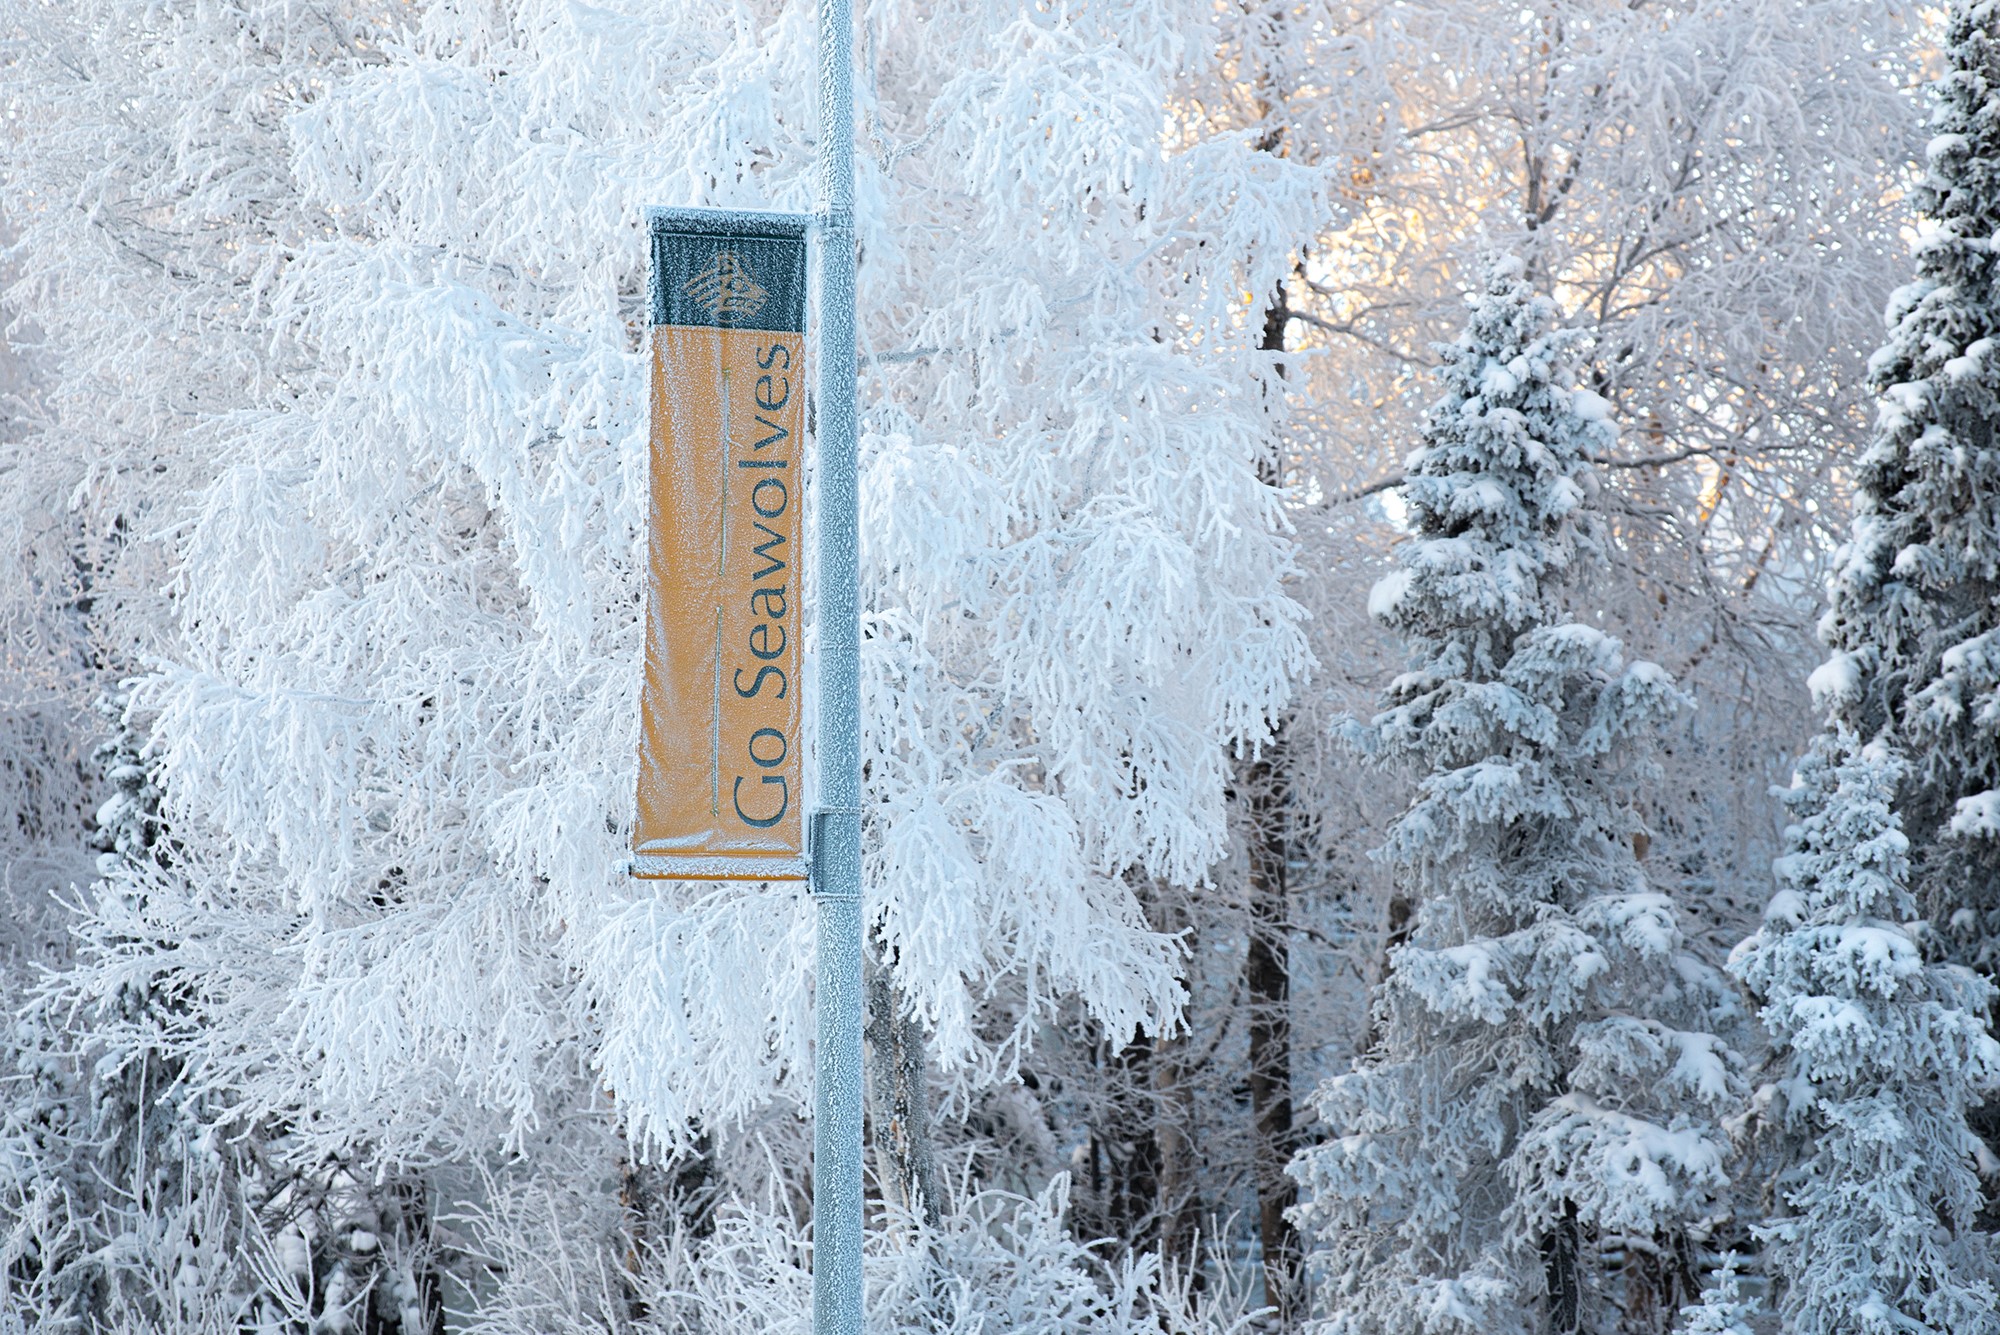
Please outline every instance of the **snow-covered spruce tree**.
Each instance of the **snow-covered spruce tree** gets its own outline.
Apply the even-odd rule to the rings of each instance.
[[[1755,1295],[1745,1296],[1742,1286],[1741,1260],[1732,1250],[1724,1254],[1702,1293],[1700,1303],[1684,1311],[1686,1323],[1682,1328],[1684,1335],[1755,1335],[1753,1323],[1763,1309]]]
[[[1335,224],[1316,251],[1312,283],[1294,288],[1296,373],[1312,385],[1290,436],[1297,470],[1334,503],[1332,524],[1300,523],[1309,579],[1296,594],[1313,609],[1319,657],[1358,676],[1395,654],[1339,610],[1381,571],[1353,554],[1386,552],[1396,533],[1368,515],[1370,490],[1393,480],[1420,416],[1430,344],[1455,337],[1477,237],[1517,250],[1592,343],[1582,382],[1611,401],[1625,431],[1599,465],[1607,543],[1593,605],[1630,653],[1659,662],[1694,700],[1662,741],[1663,778],[1645,794],[1652,876],[1675,880],[1685,928],[1721,954],[1754,927],[1780,832],[1767,803],[1813,730],[1803,678],[1822,653],[1811,634],[1819,587],[1848,510],[1837,462],[1864,444],[1871,414],[1864,363],[1880,337],[1876,311],[1904,276],[1908,195],[1888,188],[1918,144],[1909,105],[1922,8],[1884,0],[1543,0],[1514,6],[1407,0],[1332,14],[1302,101],[1372,95],[1349,125]],[[1322,710],[1350,709],[1338,671],[1301,703]],[[1324,780],[1326,811],[1363,783],[1339,767]]]
[[[1984,1028],[1994,989],[1962,965],[1927,962],[1909,923],[1918,907],[1909,886],[1908,844],[1892,806],[1905,765],[1885,742],[1863,743],[1839,726],[1818,739],[1801,763],[1786,800],[1796,817],[1763,928],[1737,950],[1730,967],[1756,997],[1774,1049],[1769,1119],[1778,1138],[1774,1214],[1759,1228],[1786,1335],[1972,1335],[2000,1330],[1990,1235],[1973,1226],[1982,1202],[1967,1111],[2000,1082],[2000,1049]],[[1727,1298],[1718,1293],[1696,1318],[1713,1322]]]
[[[1859,463],[1854,527],[1821,630],[1832,655],[1815,677],[1815,686],[1832,695],[1837,718],[1864,740],[1886,733],[1909,762],[1895,801],[1911,848],[1912,887],[1950,951],[1989,974],[2000,969],[2000,441],[2000,256],[1992,242],[2000,230],[2000,7],[1981,1],[1953,4],[1945,37],[1945,71],[1934,85],[1928,165],[1914,196],[1926,225],[1915,248],[1917,279],[1897,292],[1888,308],[1889,337],[1870,365],[1881,399],[1874,441]]]
[[[1615,1239],[1683,1268],[1684,1231],[1724,1182],[1724,1145],[1712,1119],[1738,1092],[1737,1058],[1710,1031],[1729,995],[1720,978],[1684,954],[1672,904],[1648,886],[1633,852],[1636,799],[1653,737],[1682,702],[1667,676],[1650,662],[1623,663],[1617,641],[1570,618],[1570,589],[1596,554],[1596,536],[1580,510],[1593,483],[1589,458],[1612,441],[1601,401],[1573,386],[1574,338],[1552,328],[1558,311],[1524,281],[1518,260],[1491,261],[1463,337],[1440,350],[1442,388],[1403,486],[1414,534],[1371,599],[1374,613],[1406,638],[1412,659],[1375,720],[1346,730],[1377,762],[1418,772],[1417,794],[1381,849],[1414,913],[1375,1002],[1378,1041],[1350,1073],[1325,1081],[1315,1100],[1329,1136],[1297,1159],[1301,1222],[1318,1238],[1324,1329],[1337,1335],[1473,1335],[1603,1328],[1600,1308],[1623,1297],[1599,1280],[1592,1256]],[[1674,1284],[1625,1285],[1665,1314],[1641,1314],[1642,1330],[1672,1312]]]

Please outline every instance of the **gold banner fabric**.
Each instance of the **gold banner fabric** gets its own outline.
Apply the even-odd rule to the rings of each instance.
[[[688,879],[804,880],[801,640],[802,409],[806,393],[803,332],[718,325],[659,324],[652,329],[651,576],[633,871],[638,875]],[[741,310],[756,305],[757,275],[725,248],[718,261],[687,275],[682,289],[726,310],[734,292]]]

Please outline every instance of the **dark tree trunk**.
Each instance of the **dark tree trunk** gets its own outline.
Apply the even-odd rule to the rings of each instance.
[[[1375,996],[1379,996],[1392,971],[1393,951],[1408,939],[1412,928],[1413,909],[1409,900],[1399,894],[1391,897],[1388,905],[1385,941],[1376,982],[1371,991]],[[1362,1047],[1363,1052],[1372,1052],[1383,1037],[1380,1031],[1380,1015],[1375,1007],[1371,1006],[1368,1019],[1367,1037]]]
[[[370,1254],[366,1272],[372,1291],[360,1308],[359,1335],[446,1335],[443,1287],[431,1242],[431,1220],[422,1180],[404,1179],[374,1194],[378,1218],[383,1224],[393,1220],[396,1248],[411,1260],[411,1276],[418,1289],[418,1325],[404,1322],[405,1308],[402,1298],[390,1283],[384,1257],[378,1253]]]
[[[640,1280],[646,1254],[652,1247],[680,1232],[696,1240],[712,1237],[715,1225],[715,1211],[722,1189],[709,1133],[701,1129],[687,1151],[663,1164],[641,1157],[627,1141],[619,1159],[620,1188],[619,1195],[624,1231],[622,1262],[627,1314],[633,1323],[644,1323],[652,1309]]]
[[[900,994],[883,968],[873,969],[868,984],[868,1013],[864,1034],[870,1060],[870,1121],[880,1189],[887,1200],[934,1228],[940,1223],[943,1204],[937,1175],[928,1095],[926,1046],[920,1023],[908,1014]]]
[[[1252,1123],[1252,1174],[1257,1193],[1259,1229],[1267,1297],[1282,1327],[1291,1329],[1303,1315],[1303,1261],[1299,1235],[1286,1214],[1296,1200],[1296,1184],[1285,1171],[1298,1147],[1293,1115],[1289,927],[1291,914],[1287,880],[1289,849],[1284,725],[1280,722],[1273,739],[1258,758],[1238,764],[1237,797],[1245,816],[1248,851],[1248,941],[1244,975],[1249,1013],[1249,1083]],[[1260,349],[1282,354],[1291,311],[1282,285],[1266,305]],[[1283,469],[1276,440],[1258,461],[1259,478],[1272,487],[1283,485]],[[1274,372],[1282,378],[1285,365],[1277,363]]]
[[[1192,1264],[1202,1205],[1200,1163],[1195,1147],[1195,1107],[1190,1032],[1184,1027],[1156,1043],[1151,1065],[1151,1080],[1154,1156],[1157,1167],[1157,1242],[1163,1258],[1184,1268]],[[1156,927],[1167,932],[1189,932],[1190,923],[1186,905],[1166,887],[1156,887],[1159,901],[1152,916]],[[1190,958],[1194,957],[1195,944],[1191,933],[1186,936]]]
[[[1101,1073],[1095,1083],[1100,1098],[1088,1115],[1090,1130],[1078,1217],[1080,1232],[1116,1238],[1135,1252],[1155,1251],[1185,1274],[1192,1261],[1203,1208],[1201,1158],[1196,1141],[1195,1068],[1201,1060],[1185,1027],[1165,1036],[1141,1034],[1117,1050],[1107,1042],[1098,1043],[1093,1061]],[[1181,937],[1192,948],[1190,906],[1183,892],[1132,873],[1130,884],[1154,930]]]
[[[1581,1328],[1582,1302],[1581,1238],[1574,1207],[1572,1206],[1541,1240],[1540,1247],[1545,1271],[1546,1305],[1549,1335],[1575,1335]]]
[[[1094,1231],[1114,1237],[1136,1252],[1151,1249],[1159,1239],[1160,1149],[1154,1112],[1157,1097],[1154,1085],[1155,1039],[1142,1033],[1121,1049],[1113,1050],[1108,1042],[1098,1044],[1106,1099],[1092,1120],[1088,1154]]]
[[[1625,1267],[1624,1320],[1621,1329],[1631,1335],[1664,1335],[1671,1330],[1682,1308],[1698,1300],[1698,1264],[1692,1244],[1684,1233],[1652,1238],[1649,1245],[1628,1245]]]
[[[1162,1043],[1154,1064],[1154,1090],[1160,1113],[1154,1136],[1158,1173],[1159,1247],[1163,1257],[1184,1268],[1193,1262],[1200,1215],[1200,1182],[1193,1133],[1193,1088],[1187,1066],[1188,1036],[1183,1032]]]
[[[2000,1103],[1990,1100],[1966,1114],[1967,1127],[1991,1150],[2000,1151]],[[1977,1227],[1988,1233],[2000,1233],[2000,1180],[1989,1179],[1983,1184],[1985,1188],[1982,1207],[1975,1221]],[[1988,1032],[2000,1033],[2000,1020],[1989,1011]]]
[[[1289,933],[1283,730],[1262,756],[1239,769],[1243,808],[1248,819],[1248,943],[1244,973],[1249,1015],[1249,1083],[1252,1123],[1252,1172],[1256,1189],[1267,1298],[1282,1325],[1290,1328],[1302,1316],[1303,1282],[1302,1251],[1297,1231],[1286,1214],[1296,1200],[1296,1183],[1285,1171],[1298,1147],[1292,1098]]]

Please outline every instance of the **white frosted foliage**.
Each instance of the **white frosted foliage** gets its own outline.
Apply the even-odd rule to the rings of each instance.
[[[130,318],[171,379],[173,338],[247,283],[275,367],[205,418],[165,538],[174,567],[150,667],[133,692],[185,856],[141,904],[112,908],[86,931],[107,970],[156,964],[188,979],[190,1077],[249,1117],[289,1118],[310,1149],[414,1164],[528,1146],[605,1091],[643,1151],[678,1148],[810,1092],[810,907],[796,888],[640,884],[627,877],[644,607],[648,429],[643,208],[656,204],[810,210],[814,157],[812,4],[513,3],[330,14],[166,8],[134,28],[77,18],[172,70],[236,44],[295,76],[257,103],[253,134],[205,148],[198,105],[178,150],[224,155],[198,169],[215,217],[275,217],[287,229]],[[1323,212],[1328,175],[1240,141],[1162,143],[1170,98],[1219,59],[1187,45],[1176,9],[1111,3],[1026,15],[923,5],[874,9],[860,112],[867,909],[883,956],[952,1078],[975,1085],[1010,1071],[1041,1025],[1073,1001],[1113,1039],[1171,1024],[1181,1007],[1180,942],[1146,923],[1130,877],[1199,884],[1224,854],[1228,749],[1261,744],[1307,662],[1278,493],[1256,466],[1282,399],[1233,294],[1277,284]],[[68,215],[36,219],[56,251]]]

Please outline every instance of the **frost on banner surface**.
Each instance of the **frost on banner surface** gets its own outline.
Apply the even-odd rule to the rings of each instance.
[[[805,373],[806,220],[783,215],[657,211],[652,216],[652,403],[648,622],[633,869],[637,875],[698,879],[804,879],[800,720],[802,437]]]

